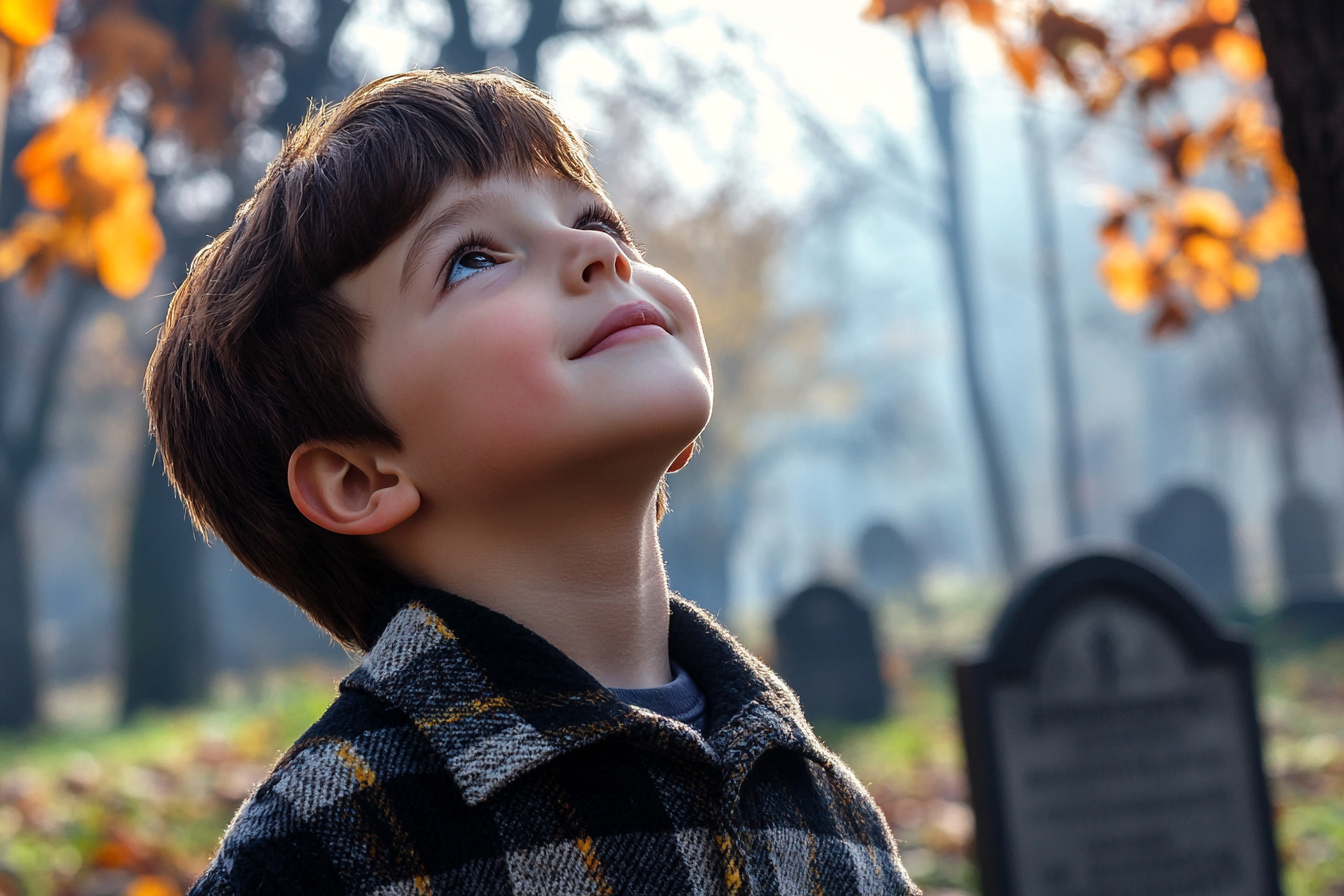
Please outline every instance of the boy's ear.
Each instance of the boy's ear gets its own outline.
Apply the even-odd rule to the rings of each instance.
[[[689,461],[695,452],[699,444],[698,439],[685,448],[677,457],[670,466],[667,472],[672,473],[677,471],[684,467]]]
[[[374,448],[312,441],[300,446],[291,454],[288,470],[288,483],[291,497],[298,510],[309,520],[327,530],[348,535],[373,535],[388,531],[414,514],[421,504],[418,489],[396,464]]]

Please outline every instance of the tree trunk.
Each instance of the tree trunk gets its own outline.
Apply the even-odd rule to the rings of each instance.
[[[1257,301],[1234,309],[1230,317],[1243,341],[1261,406],[1270,422],[1274,441],[1275,468],[1280,478],[1281,492],[1286,497],[1301,491],[1297,429],[1300,410],[1300,397],[1296,392],[1303,384],[1285,373],[1278,362],[1268,329],[1271,323],[1255,311],[1272,312],[1259,307],[1270,298],[1262,294]]]
[[[565,30],[562,20],[562,0],[532,0],[528,23],[523,33],[513,47],[517,59],[516,73],[525,79],[534,83],[538,82],[538,56],[541,45],[547,40]]]
[[[46,439],[69,346],[91,290],[59,278],[47,287],[47,301],[63,303],[50,327],[36,361],[32,407],[23,426],[14,428],[9,437],[0,442],[0,728],[21,728],[37,720],[37,682],[32,644],[32,599],[27,552],[22,523],[22,506],[29,482],[45,456]],[[11,350],[12,337],[7,320],[0,320],[0,359]],[[0,395],[13,396],[12,368],[0,368]]]
[[[125,663],[125,711],[128,715],[145,706],[177,706],[197,701],[206,695],[209,671],[204,606],[201,581],[202,546],[185,517],[185,510],[156,460],[153,441],[147,442],[140,467],[144,479],[135,513],[129,563],[124,623]]]
[[[1087,533],[1083,503],[1080,441],[1078,432],[1069,336],[1059,259],[1059,246],[1049,144],[1041,124],[1039,110],[1034,98],[1028,96],[1024,111],[1023,124],[1030,169],[1029,185],[1033,194],[1036,229],[1037,268],[1046,323],[1055,416],[1057,459],[1067,537],[1077,541]]]
[[[32,724],[37,719],[37,699],[33,652],[31,648],[31,625],[26,546],[22,531],[21,508],[21,490],[18,484],[5,477],[0,483],[0,729],[20,729]]]
[[[957,305],[962,365],[975,435],[979,446],[999,559],[1008,574],[1015,574],[1021,565],[1022,554],[1014,504],[1001,444],[994,426],[980,361],[978,314],[974,291],[968,225],[965,219],[962,192],[964,177],[955,126],[956,85],[950,71],[936,72],[930,71],[920,26],[912,29],[912,44],[917,75],[928,97],[940,155],[943,165],[943,188],[945,212],[944,237],[950,256]]]
[[[1285,153],[1297,175],[1309,251],[1320,280],[1337,364],[1344,365],[1344,5],[1338,0],[1249,0],[1258,26],[1279,111]]]
[[[442,47],[439,64],[449,71],[462,72],[474,72],[486,67],[486,52],[475,44],[472,38],[470,25],[471,15],[467,0],[448,0],[453,20],[453,28],[450,38]]]

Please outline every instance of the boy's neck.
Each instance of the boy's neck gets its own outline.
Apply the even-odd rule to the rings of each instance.
[[[610,507],[574,512],[572,503],[564,513],[550,514],[546,508],[502,508],[489,512],[429,518],[399,534],[395,545],[385,543],[398,567],[414,570],[420,581],[473,601],[505,615],[546,639],[607,687],[642,688],[664,685],[672,680],[668,651],[669,596],[652,504],[638,512],[614,512]]]

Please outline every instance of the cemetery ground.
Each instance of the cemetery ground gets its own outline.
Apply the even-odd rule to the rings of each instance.
[[[342,669],[309,666],[244,679],[222,678],[209,705],[182,713],[146,713],[117,728],[97,724],[109,705],[93,690],[64,692],[60,726],[30,735],[0,739],[0,896],[23,892],[31,896],[165,896],[182,893],[203,867],[234,810],[279,754],[327,707]],[[970,649],[994,613],[989,593],[961,587],[931,594],[923,613],[902,605],[884,607],[879,618],[886,649],[883,673],[893,689],[893,711],[885,721],[861,726],[819,728],[819,735],[849,763],[883,808],[901,845],[906,865],[928,895],[974,894],[973,819],[968,806],[948,659]],[[1344,896],[1344,640],[1308,645],[1288,640],[1263,620],[1250,624],[1258,647],[1260,704],[1287,896]],[[768,646],[750,636],[766,626],[743,624],[744,639],[768,658]]]

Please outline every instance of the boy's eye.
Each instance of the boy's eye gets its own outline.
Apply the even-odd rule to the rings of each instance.
[[[471,250],[459,254],[454,260],[450,266],[446,280],[446,285],[452,285],[466,279],[479,271],[493,267],[498,263],[492,256],[485,252],[477,250]]]

